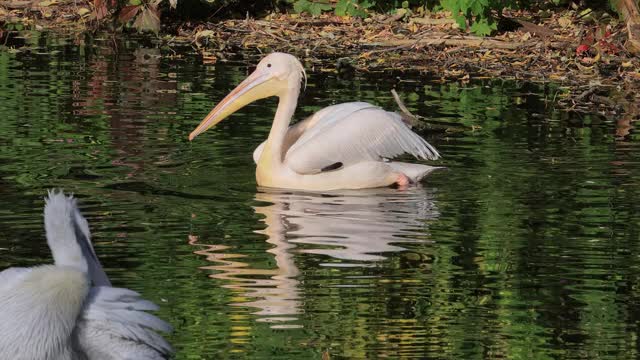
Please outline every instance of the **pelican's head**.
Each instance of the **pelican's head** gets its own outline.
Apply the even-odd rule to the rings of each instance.
[[[281,53],[273,53],[260,60],[254,72],[233,90],[209,113],[189,136],[189,140],[193,140],[198,135],[202,133],[238,110],[250,103],[260,99],[275,96],[281,97],[293,92],[297,96],[302,79],[306,82],[306,74],[302,65],[297,58],[289,54]]]
[[[54,258],[55,265],[71,267],[86,274],[94,286],[111,285],[109,280],[98,259],[91,244],[89,226],[77,207],[76,200],[71,196],[65,196],[63,192],[58,192],[51,190],[45,200],[44,218],[47,242]]]

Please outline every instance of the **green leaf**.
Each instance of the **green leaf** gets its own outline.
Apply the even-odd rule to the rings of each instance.
[[[353,16],[365,18],[367,14],[365,10],[375,5],[367,0],[360,2],[356,0],[339,0],[336,5],[334,13],[339,16]]]
[[[306,0],[299,0],[294,3],[293,7],[295,12],[300,13],[307,12],[314,16],[320,15],[323,11],[332,10],[332,5],[322,2],[314,2]]]
[[[322,11],[327,11],[332,9],[332,6],[328,4],[322,3],[314,3],[312,7],[312,14],[315,15],[320,15]]]
[[[336,5],[334,13],[339,16],[346,16],[348,7],[350,1],[348,0],[339,0]]]
[[[494,31],[497,30],[497,23],[485,18],[482,18],[473,23],[470,28],[470,31],[478,35],[484,36],[489,35]]]
[[[489,10],[489,4],[487,0],[470,0],[467,5],[468,5],[468,8],[472,15],[480,16],[481,15],[485,14],[486,11]]]
[[[374,6],[375,5],[375,1],[370,2],[367,0],[363,0],[362,2],[358,4],[359,8],[362,9],[368,9]],[[406,0],[405,3],[406,1],[408,5],[408,3]]]
[[[293,8],[296,13],[300,13],[308,11],[309,5],[310,5],[309,1],[305,0],[299,0],[295,2],[294,1]]]

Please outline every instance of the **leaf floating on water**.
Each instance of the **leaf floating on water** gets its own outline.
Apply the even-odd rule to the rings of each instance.
[[[203,63],[206,64],[212,64],[216,63],[218,59],[215,55],[210,53],[206,51],[205,50],[202,54]]]

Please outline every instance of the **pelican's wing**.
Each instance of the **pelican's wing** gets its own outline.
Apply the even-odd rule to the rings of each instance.
[[[102,358],[97,354],[104,354],[104,358],[118,360],[130,359],[151,360],[167,359],[173,351],[169,344],[157,331],[168,333],[172,331],[171,326],[162,320],[146,311],[153,311],[159,309],[156,305],[149,301],[142,299],[138,293],[127,289],[101,286],[92,288],[91,292],[78,322],[76,335],[78,343],[85,354],[94,355],[98,358]]]
[[[24,279],[32,270],[32,268],[23,268],[13,267],[3,270],[0,274],[0,293],[5,291],[9,291],[17,285],[21,283]]]
[[[282,149],[283,153],[283,158],[291,146],[296,143],[301,136],[309,129],[315,126],[320,121],[330,118],[335,118],[339,113],[343,117],[347,116],[352,113],[364,109],[379,109],[375,106],[364,102],[352,102],[329,106],[322,109],[303,120],[296,123],[288,128]],[[254,150],[253,157],[255,163],[257,164],[265,144],[267,140],[265,140]]]
[[[0,273],[0,359],[73,359],[70,338],[74,330],[77,319],[89,290],[89,282],[84,273],[69,267],[58,267],[51,265],[44,265],[31,268],[11,268]]]
[[[404,153],[408,153],[422,159],[437,159],[439,155],[436,149],[409,128],[402,120],[401,116],[395,113],[386,111],[370,104],[360,102],[340,104],[323,109],[313,116],[314,121],[289,149],[285,157],[285,163],[293,170],[302,174],[313,174],[334,166],[347,166],[364,161],[377,161],[387,158],[392,158]]]

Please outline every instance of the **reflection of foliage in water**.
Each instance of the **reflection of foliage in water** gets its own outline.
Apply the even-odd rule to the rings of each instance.
[[[138,290],[162,306],[161,314],[177,328],[172,340],[179,350],[178,359],[222,357],[271,358],[319,358],[322,351],[349,358],[400,357],[470,358],[488,356],[515,358],[636,357],[638,256],[639,208],[635,200],[638,187],[637,136],[614,140],[615,124],[595,115],[579,117],[574,114],[545,110],[545,101],[552,101],[561,89],[512,82],[480,81],[469,84],[431,82],[406,74],[413,82],[378,77],[346,80],[312,74],[297,117],[339,101],[366,100],[394,110],[395,105],[388,91],[394,84],[412,111],[426,117],[435,130],[423,134],[441,150],[447,170],[429,177],[424,186],[437,188],[434,198],[440,216],[420,219],[426,225],[417,241],[402,241],[406,233],[394,232],[403,251],[386,252],[369,266],[342,268],[320,265],[344,261],[307,250],[324,250],[320,245],[301,244],[289,253],[300,274],[295,276],[302,313],[296,314],[303,329],[278,330],[258,320],[254,308],[227,305],[253,301],[228,288],[228,280],[207,277],[199,268],[208,264],[188,243],[187,234],[197,234],[202,242],[224,246],[224,254],[240,254],[251,269],[278,270],[274,246],[265,239],[263,217],[253,211],[256,204],[251,151],[268,133],[274,101],[267,100],[251,105],[191,144],[185,138],[210,107],[246,75],[246,68],[228,65],[204,66],[186,54],[184,59],[166,59],[162,50],[131,42],[91,39],[61,40],[33,33],[20,53],[0,52],[0,219],[0,266],[38,264],[49,259],[40,224],[43,188],[58,186],[77,193],[95,232],[96,249],[116,283]],[[284,239],[295,241],[296,229],[287,229]]]

